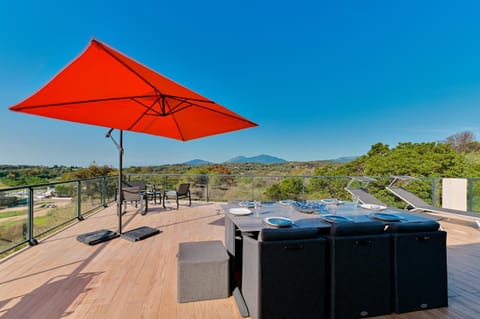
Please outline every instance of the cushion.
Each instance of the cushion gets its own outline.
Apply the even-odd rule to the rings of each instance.
[[[262,230],[260,235],[260,239],[264,241],[292,240],[297,239],[313,238],[318,236],[319,232],[318,228],[307,227],[303,228],[284,228],[282,229],[266,228]]]
[[[427,232],[431,232],[438,231],[439,227],[439,223],[432,220],[427,220],[429,221],[411,222],[407,223],[403,223],[399,222],[390,224],[387,230],[388,232],[397,233],[408,233]]]
[[[383,233],[385,226],[382,222],[378,221],[369,221],[367,222],[352,223],[350,222],[343,222],[333,223],[330,229],[330,235],[339,236],[349,236],[360,235],[379,234]]]

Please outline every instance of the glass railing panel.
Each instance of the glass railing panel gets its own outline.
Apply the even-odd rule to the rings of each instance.
[[[471,178],[469,181],[470,184],[469,187],[470,190],[468,198],[470,199],[470,203],[467,205],[472,206],[469,208],[473,211],[480,211],[480,179],[475,178]]]
[[[335,198],[339,200],[351,200],[350,195],[344,190],[348,183],[349,178],[343,177],[326,177],[314,176],[312,177],[303,177],[302,180],[305,186],[304,195],[304,199],[309,200],[318,200],[322,199]]]
[[[296,200],[300,200],[304,199],[304,188],[302,179],[297,177],[271,176],[254,176],[253,181],[254,199],[262,201],[275,201],[289,199]]]
[[[116,195],[116,190],[118,183],[118,176],[109,176],[105,178],[105,191],[106,201],[107,203],[113,201],[115,201]]]
[[[27,239],[27,229],[28,207],[28,189],[20,189],[9,191],[0,191],[0,252],[4,251],[21,243]]]
[[[66,182],[68,183],[57,184],[53,185],[53,192],[48,193],[46,188],[42,187],[34,188],[34,200],[33,211],[34,215],[33,226],[33,233],[34,237],[44,233],[69,221],[76,217],[77,199],[77,182]]]
[[[103,197],[102,193],[103,187],[103,179],[93,179],[80,182],[81,188],[81,213],[84,214],[96,208],[100,207],[103,203]]]
[[[232,175],[208,175],[208,201],[217,201],[228,202],[229,200],[233,201],[244,200],[251,200],[253,195],[252,194],[252,177],[248,176]]]

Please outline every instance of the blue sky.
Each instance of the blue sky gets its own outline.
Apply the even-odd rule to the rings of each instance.
[[[8,108],[34,93],[84,50],[92,38],[96,38],[153,69],[257,123],[259,127],[187,142],[136,133],[125,132],[125,165],[155,165],[179,163],[198,158],[214,162],[222,162],[238,155],[250,156],[268,154],[289,160],[306,161],[365,154],[377,141],[394,146],[401,142],[421,142],[440,141],[453,134],[468,130],[480,138],[480,9],[479,1],[424,1],[249,1],[145,1],[92,1],[1,1],[0,6],[0,164],[87,165],[93,163],[117,166],[117,152],[112,142],[104,137],[108,129],[11,112]]]

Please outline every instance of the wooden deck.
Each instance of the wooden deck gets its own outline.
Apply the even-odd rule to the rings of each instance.
[[[217,319],[241,318],[233,298],[180,304],[176,300],[176,280],[177,276],[176,257],[179,242],[219,239],[224,240],[223,215],[220,205],[216,203],[194,203],[192,209],[181,205],[180,210],[164,209],[159,205],[151,205],[148,215],[135,214],[132,206],[124,217],[124,231],[141,226],[148,226],[160,229],[160,234],[139,242],[132,242],[122,239],[117,239],[94,246],[88,246],[77,241],[76,235],[104,228],[116,230],[117,220],[114,205],[42,241],[37,246],[28,248],[0,262],[0,318],[34,318],[38,319],[79,318],[201,318]],[[449,307],[399,315],[382,316],[377,318],[425,319],[452,318],[478,318],[480,305],[480,231],[468,226],[441,222],[448,234]]]

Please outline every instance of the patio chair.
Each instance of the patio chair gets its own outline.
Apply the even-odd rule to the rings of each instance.
[[[393,176],[392,182],[385,188],[408,205],[404,208],[414,211],[419,212],[428,212],[455,215],[465,217],[469,219],[473,219],[476,227],[480,228],[480,216],[473,212],[469,212],[452,209],[438,207],[431,205],[427,203],[422,199],[408,191],[402,187],[397,186],[393,186],[395,182],[399,180],[403,180],[408,182],[417,179],[409,176]]]
[[[135,207],[136,207],[139,202],[141,206],[140,208],[142,216],[143,215],[147,213],[148,209],[148,201],[145,194],[142,193],[139,187],[123,187],[122,190],[122,201],[124,204],[124,213],[126,213],[127,207],[127,202],[135,203]]]
[[[259,234],[258,239],[254,237],[244,236],[243,252],[243,264],[242,294],[249,313],[252,319],[272,318],[325,318],[326,313],[324,296],[325,278],[325,239],[321,237],[318,228],[291,228],[289,229],[263,229]]]
[[[326,278],[328,278],[327,287],[327,303],[331,319],[346,319],[367,317],[387,314],[391,313],[391,259],[390,236],[384,233],[384,224],[378,221],[358,222],[360,223],[346,222],[332,223],[329,236],[325,236],[327,240],[327,267]]]
[[[352,195],[352,198],[356,196],[361,204],[366,204],[382,206],[387,206],[386,204],[379,200],[367,191],[368,182],[369,183],[376,180],[372,178],[360,176],[352,176],[350,181],[345,190]],[[351,187],[351,184],[356,181],[360,182],[360,187],[357,188]]]
[[[133,181],[130,181],[122,183],[127,187],[139,187],[140,191],[146,191],[147,187],[146,182],[142,180],[137,180]]]
[[[182,183],[184,184],[180,184],[177,190],[169,190],[164,192],[163,197],[163,207],[166,208],[165,201],[170,198],[175,198],[177,207],[177,211],[179,207],[179,199],[184,198],[188,198],[189,202],[188,206],[191,206],[191,201],[190,184],[186,183]]]
[[[146,185],[145,181],[123,181],[122,184],[122,189],[127,188],[138,187],[140,192],[145,192],[146,190]],[[118,188],[119,187],[115,188],[115,201],[117,198]],[[132,200],[132,202],[135,202],[135,206],[136,208],[138,203],[136,200]]]

